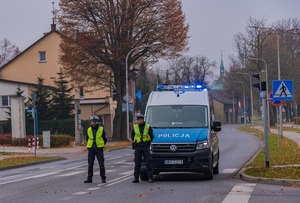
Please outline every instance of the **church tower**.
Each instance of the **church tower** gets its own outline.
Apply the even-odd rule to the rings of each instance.
[[[222,55],[222,51],[221,53],[221,58],[220,71],[220,77],[224,77],[224,67]]]

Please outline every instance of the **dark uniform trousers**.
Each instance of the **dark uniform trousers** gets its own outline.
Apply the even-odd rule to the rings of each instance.
[[[103,148],[91,147],[93,148],[88,148],[88,179],[91,180],[92,180],[93,174],[93,168],[95,157],[96,155],[99,165],[100,171],[100,175],[103,181],[104,180],[106,179],[105,172],[104,160]]]
[[[151,162],[150,149],[150,145],[147,143],[135,143],[135,155],[134,159],[135,163],[134,174],[135,180],[137,180],[139,179],[142,156],[143,156],[146,165],[146,169],[148,176],[149,179],[153,179],[153,174]]]

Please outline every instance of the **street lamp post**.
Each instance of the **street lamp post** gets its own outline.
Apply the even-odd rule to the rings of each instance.
[[[243,109],[244,121],[244,125],[246,125],[246,118],[245,114],[246,116],[245,107],[245,90],[244,85],[242,81],[232,81],[234,82],[241,83],[243,88]]]
[[[247,59],[259,61],[263,61],[265,65],[266,77],[266,91],[268,95],[268,69],[266,61],[264,59],[254,58],[249,58]],[[267,102],[267,107],[268,123],[268,132],[270,132],[270,119],[269,106],[269,102]]]
[[[125,69],[126,73],[126,97],[125,95],[126,101],[126,118],[127,134],[127,139],[130,140],[129,123],[129,101],[128,84],[128,58],[131,53],[137,49],[139,49],[152,46],[157,45],[161,44],[159,43],[161,42],[154,42],[153,44],[145,45],[137,47],[132,48],[128,53],[126,56],[126,71]]]
[[[234,88],[232,92],[232,106],[233,120],[233,124],[235,124],[235,111],[234,98],[234,90],[239,88]]]
[[[252,128],[254,128],[253,113],[254,113],[253,110],[253,100],[252,85],[252,78],[250,74],[246,73],[243,73],[239,72],[236,74],[239,74],[248,75],[250,79],[250,91],[251,105],[251,117],[250,117],[252,125]]]

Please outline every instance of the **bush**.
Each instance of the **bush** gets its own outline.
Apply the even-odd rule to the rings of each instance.
[[[28,140],[30,139],[34,139],[34,136],[32,135],[26,136],[26,138],[13,138],[12,140],[12,135],[10,134],[3,134],[1,135],[0,136],[0,144],[2,145],[21,146],[28,146]],[[59,147],[70,146],[71,142],[75,141],[74,140],[74,138],[69,135],[50,135],[50,147]],[[43,146],[43,137],[41,136],[39,136],[39,146]]]
[[[28,138],[15,138],[11,139],[11,145],[14,146],[28,146]]]
[[[11,144],[12,140],[12,135],[10,134],[0,134],[0,145],[2,145]]]

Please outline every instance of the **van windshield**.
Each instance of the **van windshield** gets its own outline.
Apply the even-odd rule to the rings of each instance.
[[[147,110],[146,123],[148,123],[153,127],[166,127],[170,128],[183,127],[208,127],[208,113],[207,106],[203,105],[166,105],[164,106],[149,106]]]

